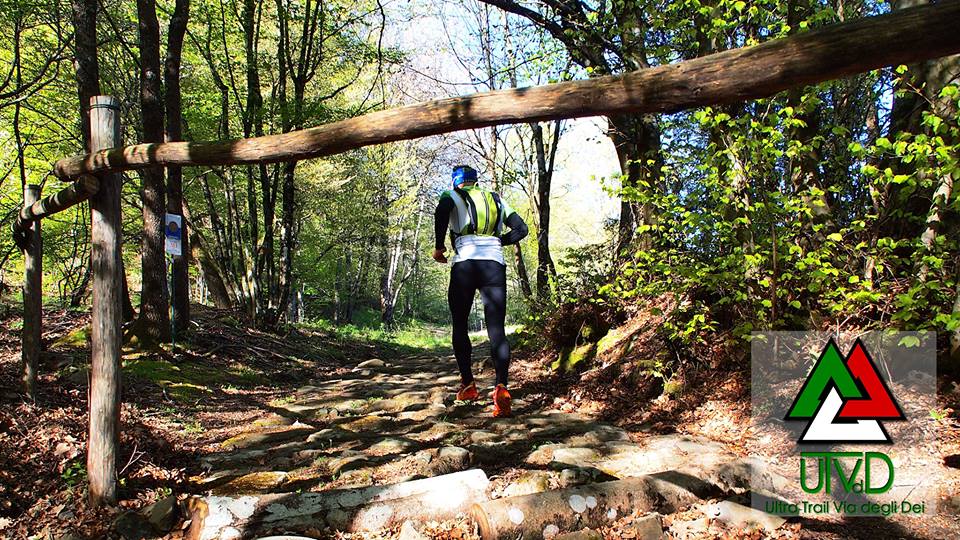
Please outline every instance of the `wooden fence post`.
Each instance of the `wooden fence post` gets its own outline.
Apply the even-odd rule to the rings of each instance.
[[[120,400],[121,295],[123,290],[123,279],[121,261],[121,211],[120,204],[121,176],[117,173],[100,174],[100,189],[90,200],[92,223],[91,231],[93,280],[92,293],[91,369],[89,407],[89,431],[87,451],[87,465],[90,503],[94,506],[116,503],[117,460]],[[119,101],[111,96],[92,96],[90,104],[91,144],[93,151],[120,146]]]
[[[35,220],[27,232],[27,246],[24,252],[25,274],[23,289],[23,299],[24,305],[21,354],[23,367],[22,379],[24,391],[30,399],[35,399],[38,365],[41,346],[42,320],[42,257],[41,220]],[[29,183],[24,190],[24,207],[28,208],[40,198],[41,186]]]

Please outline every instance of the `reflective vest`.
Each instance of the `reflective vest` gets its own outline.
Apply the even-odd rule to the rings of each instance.
[[[493,236],[500,236],[504,217],[504,207],[497,193],[474,186],[463,188],[458,188],[444,193],[444,197],[449,195],[454,202],[455,210],[450,213],[450,231],[454,238],[466,235]]]

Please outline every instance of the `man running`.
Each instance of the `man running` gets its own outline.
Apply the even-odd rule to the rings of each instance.
[[[454,251],[448,295],[453,327],[453,346],[461,378],[461,387],[457,394],[457,400],[472,401],[479,397],[471,369],[472,349],[468,334],[468,317],[475,294],[479,290],[484,306],[485,318],[496,375],[496,386],[493,393],[494,417],[505,417],[511,414],[511,398],[507,389],[510,354],[504,327],[506,308],[506,268],[502,246],[516,244],[528,234],[527,226],[520,216],[496,193],[477,186],[477,172],[469,166],[456,166],[452,172],[453,190],[443,191],[435,212],[435,231],[436,239],[433,259],[440,263],[447,262],[444,236],[449,228]],[[502,235],[503,225],[509,226],[510,231]]]

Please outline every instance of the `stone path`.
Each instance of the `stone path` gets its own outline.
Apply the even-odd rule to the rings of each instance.
[[[717,443],[679,435],[651,436],[637,442],[621,429],[575,413],[538,409],[515,397],[513,419],[492,419],[489,391],[481,389],[481,400],[475,404],[455,402],[453,393],[459,382],[452,357],[425,355],[389,362],[370,360],[359,364],[348,376],[301,388],[288,402],[276,405],[273,415],[251,426],[250,430],[223,442],[223,452],[205,457],[202,463],[207,473],[195,479],[197,491],[235,499],[215,499],[228,505],[238,497],[262,494],[324,492],[328,490],[389,485],[474,469],[505,478],[485,486],[487,498],[510,497],[672,470],[712,483],[720,493],[739,491],[748,484],[749,464],[730,455]]]

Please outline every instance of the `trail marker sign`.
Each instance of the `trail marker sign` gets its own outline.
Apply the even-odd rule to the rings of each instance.
[[[165,252],[171,255],[178,256],[182,256],[182,245],[181,241],[182,235],[182,218],[178,215],[167,213],[165,216],[165,224],[164,228],[165,238]]]

